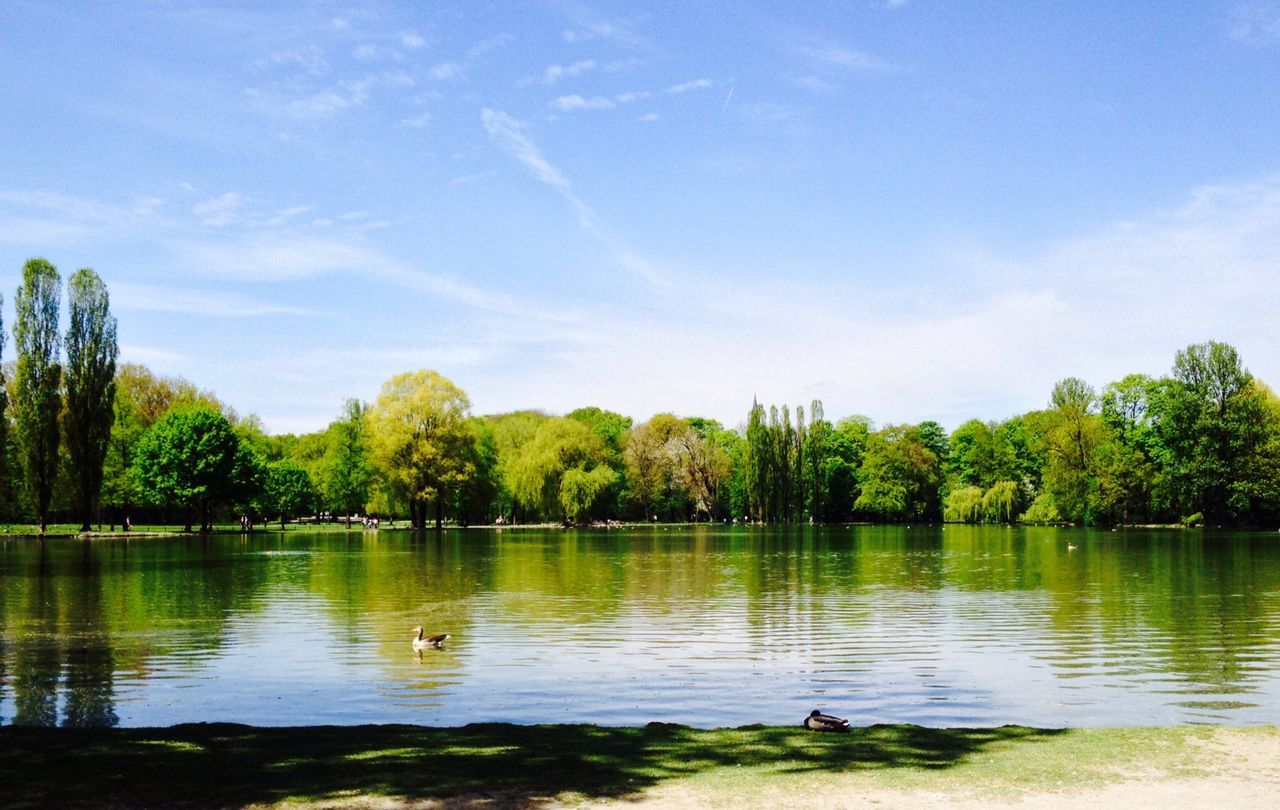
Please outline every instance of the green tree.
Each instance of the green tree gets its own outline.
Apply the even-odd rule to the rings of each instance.
[[[613,482],[615,474],[606,462],[607,452],[602,438],[580,421],[561,417],[551,417],[540,422],[532,438],[520,448],[518,455],[507,469],[508,485],[514,497],[525,509],[548,518],[555,516],[566,522],[577,522],[589,515],[599,497]]]
[[[59,458],[62,369],[59,360],[61,344],[58,328],[60,300],[60,278],[54,266],[42,258],[28,260],[23,269],[23,282],[16,294],[15,344],[18,356],[15,397],[16,421],[31,503],[41,534],[45,531],[58,470]]]
[[[827,452],[824,464],[825,489],[827,494],[826,509],[826,520],[832,522],[852,520],[855,503],[860,494],[858,478],[871,429],[871,421],[865,416],[853,416],[841,419],[835,425],[826,440]]]
[[[72,477],[74,504],[81,523],[81,531],[88,531],[96,512],[103,479],[103,468],[114,420],[115,380],[117,348],[115,317],[110,313],[108,292],[104,283],[91,269],[83,268],[73,275],[69,283],[69,325],[65,339],[66,355],[66,395],[65,432]]]
[[[693,501],[696,513],[702,513],[715,520],[721,488],[730,476],[730,459],[728,453],[719,445],[688,422],[687,427],[676,432],[668,441],[668,447],[672,455],[675,467],[683,481],[684,487]],[[720,426],[699,419],[705,430],[714,430]]]
[[[249,448],[242,442],[225,416],[208,404],[198,403],[171,410],[151,427],[138,442],[134,452],[133,474],[142,497],[155,505],[185,510],[187,531],[191,530],[193,514],[199,518],[201,531],[211,531],[216,508],[254,497],[262,483],[262,465]]]
[[[940,489],[943,480],[941,462],[936,453],[925,442],[936,440],[932,430],[922,430],[922,426],[900,425],[887,427],[869,436],[859,476],[861,490],[854,509],[891,521],[931,519],[941,516]]]
[[[332,507],[346,515],[346,526],[350,526],[352,513],[363,511],[368,501],[373,474],[370,464],[366,426],[366,414],[368,409],[359,400],[349,399],[344,405],[342,417],[330,426],[331,443],[325,456],[325,492]]]
[[[409,503],[412,526],[425,529],[427,504],[434,504],[436,529],[441,528],[445,503],[475,472],[468,451],[474,440],[469,419],[470,404],[465,392],[435,371],[421,370],[397,375],[384,383],[377,399],[367,413],[369,444],[375,464],[395,492]]]
[[[0,367],[0,473],[4,478],[4,483],[8,485],[10,476],[3,474],[8,472],[11,459],[9,455],[8,390],[8,385],[2,364]],[[3,329],[3,318],[0,314],[0,362],[2,360],[6,334]],[[7,500],[7,493],[0,493],[0,502]],[[3,295],[0,293],[0,312],[3,308]]]
[[[645,521],[654,518],[658,512],[668,512],[672,501],[671,484],[678,473],[671,445],[672,438],[689,429],[686,422],[671,414],[657,414],[630,431],[624,443],[623,461],[631,496],[641,508]]]
[[[1050,460],[1045,475],[1045,486],[1052,495],[1057,509],[1064,518],[1073,522],[1090,522],[1094,515],[1093,489],[1095,485],[1095,452],[1101,440],[1101,423],[1097,411],[1097,397],[1092,387],[1079,378],[1066,378],[1056,384],[1051,395],[1050,426],[1046,436]]]
[[[284,459],[272,463],[267,467],[263,492],[263,514],[278,514],[282,532],[285,528],[286,521],[311,511],[316,498],[316,490],[309,474],[300,464],[288,459]]]
[[[1236,350],[1228,344],[1212,341],[1187,347],[1176,355],[1172,378],[1158,386],[1153,397],[1154,425],[1164,469],[1166,496],[1171,508],[1183,516],[1201,512],[1208,523],[1240,523],[1272,514],[1276,510],[1277,418],[1267,390],[1245,369]]]

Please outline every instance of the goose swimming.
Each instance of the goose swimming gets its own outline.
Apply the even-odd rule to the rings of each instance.
[[[420,651],[424,649],[431,648],[439,649],[443,648],[443,644],[451,635],[447,633],[424,637],[424,628],[420,627],[411,628],[415,635],[412,642],[413,649]]]

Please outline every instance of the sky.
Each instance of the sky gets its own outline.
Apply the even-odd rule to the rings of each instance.
[[[741,424],[753,400],[794,406],[821,399],[828,419],[863,413],[879,423],[997,419],[1045,406],[1055,380],[1076,375],[1099,388],[1129,373],[1167,374],[1178,349],[1214,338],[1234,344],[1252,373],[1280,388],[1280,0],[1211,2],[960,3],[901,0],[639,3],[573,2],[34,2],[0,2],[0,308],[12,361],[13,294],[29,257],[44,256],[66,277],[86,265],[105,279],[119,326],[120,359],[190,380],[277,433],[317,430],[339,416],[345,399],[373,400],[391,375],[434,368],[468,392],[475,414],[536,407],[556,414],[591,404],[641,419],[666,411]]]

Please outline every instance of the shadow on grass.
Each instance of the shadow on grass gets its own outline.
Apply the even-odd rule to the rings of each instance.
[[[294,799],[332,801],[359,796],[482,800],[486,805],[518,808],[537,807],[565,794],[598,799],[628,797],[668,780],[718,768],[740,766],[778,773],[813,771],[844,772],[892,768],[945,769],[993,745],[1034,742],[1064,732],[1013,727],[990,729],[933,729],[900,725],[856,728],[845,734],[818,734],[790,728],[758,726],[708,731],[655,723],[643,728],[606,728],[584,725],[528,726],[489,724],[450,729],[408,726],[262,728],[221,724],[198,724],[159,729],[0,729],[0,794],[6,807],[146,806],[220,807]]]

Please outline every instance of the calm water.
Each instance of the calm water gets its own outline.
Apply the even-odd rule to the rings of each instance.
[[[857,723],[1092,725],[1280,722],[1280,534],[979,528],[922,528],[620,530],[606,532],[476,531],[419,536],[398,532],[114,541],[0,541],[0,723],[143,726],[192,721],[232,721],[267,725],[386,722],[450,725],[475,721],[641,723],[658,720],[705,726],[796,722],[814,706],[849,716]],[[408,629],[416,625],[453,635],[445,650],[414,653]]]

